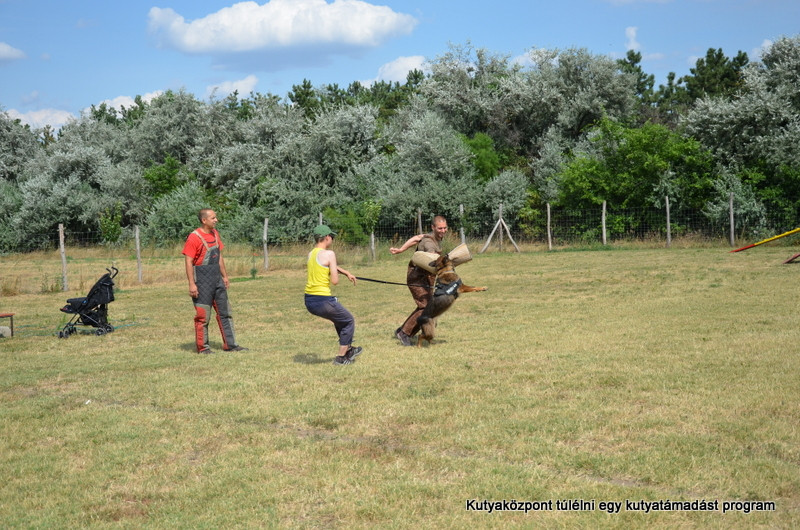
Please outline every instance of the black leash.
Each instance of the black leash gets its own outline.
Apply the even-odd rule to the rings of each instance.
[[[386,284],[394,285],[409,286],[423,287],[429,289],[433,288],[429,285],[425,285],[413,284],[393,282],[380,280],[361,277],[356,277],[357,280],[367,281],[372,282]]]

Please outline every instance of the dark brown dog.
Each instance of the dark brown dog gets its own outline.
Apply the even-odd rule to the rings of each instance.
[[[486,291],[488,287],[473,287],[464,285],[447,255],[442,255],[435,261],[431,262],[430,266],[436,268],[436,283],[428,303],[419,318],[420,332],[417,344],[421,348],[423,340],[430,344],[435,335],[436,318],[449,309],[460,294],[467,292]]]

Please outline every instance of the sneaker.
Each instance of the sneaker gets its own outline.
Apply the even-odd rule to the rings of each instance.
[[[353,363],[354,362],[352,359],[348,358],[345,356],[336,356],[333,360],[333,364],[336,365],[348,365]]]
[[[403,332],[401,328],[399,328],[395,331],[395,335],[397,339],[398,338],[403,346],[411,346],[411,344],[409,336]]]
[[[214,351],[209,348],[205,348],[197,352],[199,354],[211,354],[215,353]]]
[[[362,347],[355,346],[357,347],[350,346],[348,350],[345,355],[346,358],[352,360],[356,357],[362,353]]]
[[[224,351],[229,352],[242,352],[249,351],[249,349],[238,345],[228,349],[224,349]]]

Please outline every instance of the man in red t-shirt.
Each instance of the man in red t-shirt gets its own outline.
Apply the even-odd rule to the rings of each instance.
[[[206,354],[214,353],[209,347],[208,334],[209,314],[213,306],[222,335],[224,351],[244,351],[248,350],[236,344],[232,316],[227,294],[229,281],[221,251],[225,247],[215,227],[218,221],[215,212],[210,209],[201,209],[197,215],[202,225],[188,236],[182,253],[185,257],[185,265],[189,286],[189,293],[192,298],[196,313],[194,317],[197,353]]]

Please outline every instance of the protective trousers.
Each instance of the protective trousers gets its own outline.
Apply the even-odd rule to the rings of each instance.
[[[428,285],[433,286],[436,277],[423,269],[410,263],[407,274],[407,280],[409,290],[417,307],[407,318],[401,327],[402,331],[409,336],[413,336],[419,331],[420,327],[417,321],[430,300],[432,293],[432,289],[423,286]]]
[[[195,282],[198,290],[198,297],[192,299],[196,312],[194,320],[196,340],[196,344],[198,351],[209,348],[208,333],[209,315],[213,307],[222,337],[224,350],[236,346],[232,315],[227,293],[221,274],[219,264],[219,249],[215,245],[207,250],[203,265],[194,265]]]

